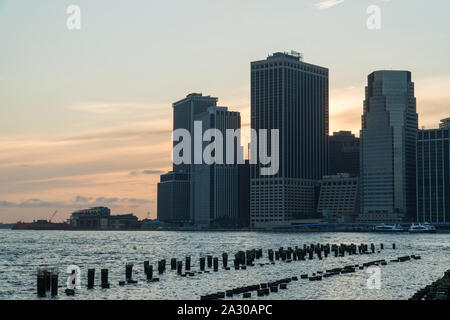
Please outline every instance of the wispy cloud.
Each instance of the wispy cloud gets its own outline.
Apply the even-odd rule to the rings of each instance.
[[[160,170],[149,170],[135,171],[135,170],[128,173],[131,175],[145,174],[146,175],[155,175],[164,173],[166,171]]]
[[[316,7],[321,10],[328,9],[340,4],[344,2],[346,0],[324,0],[326,1],[322,1],[316,4]]]
[[[141,204],[145,204],[154,202],[152,200],[136,198],[101,197],[94,199],[91,197],[87,197],[78,195],[73,202],[47,201],[39,199],[34,198],[23,200],[24,201],[15,202],[4,200],[0,200],[0,207],[15,208],[71,208],[75,209],[93,206],[107,206],[116,208],[129,207],[135,207]]]
[[[100,114],[105,114],[112,113],[116,114],[126,112],[130,112],[138,110],[145,110],[145,109],[154,111],[156,109],[160,109],[168,106],[167,105],[153,104],[146,103],[140,102],[118,102],[120,103],[105,102],[99,101],[101,102],[82,102],[75,104],[69,106],[68,108],[71,110]]]

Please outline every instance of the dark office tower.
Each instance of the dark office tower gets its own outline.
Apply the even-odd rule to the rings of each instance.
[[[338,132],[334,132],[332,136],[329,137],[329,162],[330,160],[329,171],[330,175],[335,175],[341,173],[347,173],[359,175],[360,151],[359,139],[349,131],[340,131]]]
[[[417,145],[417,221],[422,222],[450,222],[450,165],[450,126],[442,125],[440,129],[428,130],[419,130]]]
[[[416,147],[418,124],[418,117],[416,111],[416,100],[414,94],[414,84],[411,80],[411,73],[407,71],[376,71],[368,76],[368,85],[366,89],[366,98],[364,102],[364,112],[362,117],[361,144],[361,165],[360,184],[361,208],[359,220],[364,221],[389,221],[414,220],[416,215]]]
[[[316,218],[315,207],[315,185],[328,172],[328,69],[303,62],[299,53],[275,53],[264,60],[251,62],[251,128],[259,132],[260,129],[279,129],[279,172],[275,175],[269,176],[260,174],[260,170],[263,165],[257,164],[252,166],[251,179],[251,227],[259,227],[288,224],[294,220]],[[269,141],[268,150],[271,150]]]
[[[173,165],[173,171],[178,172],[184,172],[191,173],[194,167],[194,125],[195,117],[199,114],[206,112],[209,107],[217,105],[218,98],[209,96],[204,96],[200,93],[190,93],[183,99],[173,103],[173,130],[180,129],[185,129],[189,131],[191,136],[191,164],[187,164]],[[191,221],[194,222],[195,208],[194,210],[195,200],[195,183],[192,175],[189,175],[190,187],[189,193],[190,193],[189,205],[190,217]],[[175,145],[178,142],[174,142]]]
[[[162,175],[161,174],[160,181],[157,186],[157,216],[158,220],[171,223],[185,223],[190,221],[189,191],[190,189],[189,174],[180,172],[170,172]]]
[[[195,120],[202,124],[202,134],[211,129],[215,129],[220,132],[223,138],[222,153],[222,161],[217,158],[214,164],[203,163],[194,165],[192,176],[194,183],[195,192],[194,199],[194,222],[196,226],[208,227],[213,226],[219,226],[224,227],[233,226],[238,222],[239,214],[239,183],[237,155],[237,147],[240,146],[240,139],[234,138],[227,141],[227,129],[240,129],[241,121],[239,112],[228,111],[227,107],[210,107],[206,111],[195,116]],[[234,162],[230,164],[226,164],[227,152],[227,142],[233,143]],[[214,143],[216,147],[213,155],[219,157],[219,146],[215,137]],[[202,150],[206,151],[211,142],[203,142]]]
[[[173,130],[180,129],[185,129],[191,134],[191,164],[173,164],[173,171],[167,174],[161,175],[161,181],[158,185],[158,218],[161,217],[167,222],[178,222],[180,216],[186,221],[194,222],[194,197],[195,193],[194,180],[192,175],[194,158],[194,120],[197,115],[206,112],[209,107],[215,107],[218,99],[210,96],[204,96],[200,93],[190,93],[183,99],[173,103]],[[186,201],[183,197],[187,191],[188,198]],[[178,192],[181,192],[181,197],[177,198]],[[185,220],[186,210],[189,218]],[[168,202],[177,202],[175,205]],[[179,142],[174,142],[174,146],[178,143]]]
[[[251,166],[247,159],[244,164],[238,164],[239,180],[239,227],[249,227],[250,223],[250,174]]]
[[[198,114],[206,112],[209,107],[217,105],[218,98],[209,96],[204,96],[200,93],[190,93],[183,99],[173,103],[173,130],[180,129],[185,129],[189,131],[191,135],[191,163],[195,160],[193,154],[194,150],[194,124],[195,118]],[[173,164],[173,171],[180,172],[178,171],[189,172],[193,168],[193,164],[184,164],[177,165]],[[174,142],[174,147],[177,143],[179,142]]]

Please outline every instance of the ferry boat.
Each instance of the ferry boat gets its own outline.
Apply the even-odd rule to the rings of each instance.
[[[412,224],[408,231],[408,232],[413,233],[436,233],[436,228],[433,226],[427,223],[423,223],[425,224]]]
[[[405,231],[401,226],[397,224],[390,225],[384,224],[380,224],[382,225],[375,226],[373,230],[373,231],[378,232],[403,232]]]

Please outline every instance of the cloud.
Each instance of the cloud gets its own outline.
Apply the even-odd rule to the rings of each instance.
[[[160,174],[164,173],[164,171],[158,170],[146,170],[142,171],[143,174],[147,174],[149,175],[156,174]]]
[[[97,206],[109,206],[115,208],[127,207],[132,208],[136,208],[143,204],[152,203],[153,201],[147,199],[133,198],[104,197],[97,197],[94,201],[92,197],[77,195],[74,202],[68,202],[46,201],[36,198],[32,198],[17,202],[13,202],[5,200],[0,200],[0,207],[7,208],[67,208],[76,209]]]
[[[67,107],[71,110],[85,112],[100,114],[112,113],[116,114],[118,113],[129,112],[137,110],[148,109],[154,109],[155,107],[154,105],[150,106],[149,104],[140,102],[124,102],[120,103],[102,102],[82,102]],[[162,107],[159,104],[158,107]]]
[[[16,203],[17,202],[1,201],[0,202],[0,207],[17,208],[40,208],[44,207],[49,208],[60,207],[65,206],[61,203],[57,202],[53,202],[41,201],[43,200],[32,198],[34,199],[28,199],[24,201]]]
[[[326,1],[322,1],[316,4],[316,7],[321,10],[328,9],[340,4],[344,2],[344,0],[324,0]]]
[[[150,170],[136,171],[134,170],[130,172],[129,175],[133,176],[141,174],[148,175],[156,175],[164,173],[166,171],[160,170]]]
[[[119,201],[119,198],[115,197],[110,198],[100,197],[95,200],[96,203],[102,203],[106,204],[115,203]]]
[[[75,201],[77,203],[81,203],[90,202],[88,201],[92,200],[92,197],[86,197],[78,195],[77,194]]]

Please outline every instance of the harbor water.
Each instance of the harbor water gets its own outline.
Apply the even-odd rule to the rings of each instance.
[[[259,297],[253,292],[251,299],[385,299],[394,300],[410,298],[415,292],[441,277],[446,270],[450,269],[450,234],[316,233],[228,232],[180,232],[158,231],[125,232],[102,231],[30,231],[0,230],[0,299],[136,299],[140,300],[157,299],[189,299],[198,300],[201,296],[238,287],[257,284],[297,276],[299,280],[290,282],[285,290],[280,290],[267,296]],[[267,250],[317,244],[375,244],[377,253],[368,255],[346,255],[342,257],[329,256],[320,260],[315,256],[313,260],[287,262],[279,260],[272,264],[259,265],[268,261]],[[366,284],[370,276],[366,269],[317,281],[300,280],[301,274],[308,274],[353,264],[359,264],[384,258],[389,264],[380,268],[380,289],[372,288]],[[55,297],[38,298],[36,292],[36,273],[38,268],[53,268],[59,272],[59,295]],[[234,270],[233,265],[234,254],[239,251],[263,248],[263,257],[255,262],[255,266],[242,270]],[[67,268],[71,265],[79,266],[81,273],[81,289],[77,290],[74,296],[67,296],[64,292],[67,276]],[[191,256],[191,270],[196,275],[182,277],[170,268],[171,257],[183,261],[183,271],[186,256]],[[208,255],[219,258],[219,271],[199,274],[199,257]],[[138,283],[119,286],[119,281],[125,280],[125,263],[134,263],[133,278]],[[159,282],[146,282],[143,263],[147,259],[153,267],[154,276],[159,278]],[[103,267],[109,269],[110,289],[101,289],[100,284],[100,271]],[[86,289],[88,268],[95,268],[95,289]],[[398,263],[389,261],[405,255],[419,255],[421,259]],[[157,262],[163,259],[167,260],[167,270],[162,274],[158,275]],[[230,271],[222,267],[222,252],[228,252]],[[243,295],[236,295],[230,299],[241,299]],[[380,250],[380,244],[384,244],[384,250]],[[397,249],[391,248],[394,242]]]

